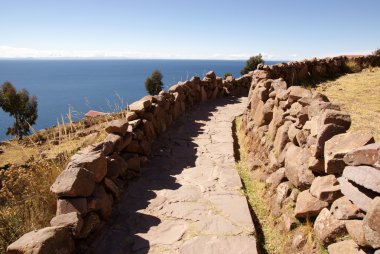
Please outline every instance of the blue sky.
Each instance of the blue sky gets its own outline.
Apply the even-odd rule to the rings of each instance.
[[[380,0],[321,0],[317,1],[299,0],[286,1],[280,0],[259,1],[253,0],[207,0],[193,0],[189,1],[171,0],[37,0],[0,0],[0,57],[95,57],[106,58],[121,57],[146,58],[236,59],[245,59],[251,55],[262,53],[265,59],[275,59],[288,60],[330,56],[345,54],[362,54],[369,53],[380,46]]]

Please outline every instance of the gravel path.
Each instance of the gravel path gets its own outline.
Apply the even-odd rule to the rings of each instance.
[[[256,253],[256,242],[253,235],[254,229],[246,199],[242,193],[242,184],[235,166],[232,131],[232,122],[235,117],[243,112],[246,102],[246,98],[233,99],[233,98],[215,100],[199,105],[178,120],[174,126],[167,132],[159,138],[153,147],[153,155],[149,165],[142,170],[142,176],[131,182],[125,194],[111,217],[110,223],[102,233],[92,244],[91,253],[194,253],[199,254],[208,253],[239,254]]]

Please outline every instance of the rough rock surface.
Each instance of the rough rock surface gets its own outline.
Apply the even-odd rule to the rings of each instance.
[[[334,202],[336,199],[342,196],[340,189],[339,183],[334,175],[326,175],[328,176],[319,177],[315,178],[310,188],[310,193],[317,198],[323,201],[330,203]]]
[[[334,201],[332,205],[330,210],[333,215],[334,215],[336,219],[343,220],[360,219],[364,218],[364,214],[363,213],[359,208],[359,207],[354,204],[345,196],[342,197]]]
[[[368,211],[363,221],[363,227],[365,238],[370,245],[375,249],[380,248],[380,197],[376,197],[370,204]]]
[[[324,208],[319,214],[314,223],[314,231],[316,236],[320,242],[326,245],[336,241],[336,239],[346,234],[347,233],[344,221],[340,220],[338,220],[333,216],[331,215],[330,211],[326,208]]]
[[[347,179],[359,185],[376,192],[380,194],[380,170],[377,169],[369,166],[347,166],[344,170],[343,172],[343,176]]]
[[[361,209],[364,211],[368,211],[370,203],[371,203],[374,193],[364,189],[361,189],[360,186],[356,186],[347,179],[344,177],[339,177],[338,180],[340,184],[341,188],[341,192],[356,205]]]
[[[363,227],[363,220],[348,220],[344,223],[346,224],[346,228],[349,234],[354,241],[360,246],[369,246],[368,242],[365,238]]]
[[[374,143],[356,149],[346,154],[344,158],[344,162],[348,165],[356,166],[361,165],[368,165],[380,168],[380,143]]]
[[[322,209],[327,207],[328,203],[324,201],[322,201],[317,198],[316,198],[310,194],[309,190],[305,190],[298,195],[295,210],[295,217],[300,218],[312,217],[316,217],[320,212]]]
[[[197,106],[197,109],[178,119],[172,129],[160,137],[153,150],[152,160],[148,166],[141,169],[142,175],[134,181],[130,182],[125,194],[117,205],[110,224],[92,244],[92,250],[96,253],[124,253],[130,251],[134,253],[154,253],[158,252],[173,253],[246,253],[256,253],[256,241],[252,235],[254,228],[246,199],[241,194],[240,190],[242,186],[240,178],[235,168],[232,132],[232,121],[244,108],[244,102],[223,99]],[[124,240],[129,236],[133,237],[128,241]]]
[[[367,254],[362,250],[361,250],[357,244],[352,240],[346,240],[344,241],[338,242],[330,245],[328,246],[328,250],[329,254]]]

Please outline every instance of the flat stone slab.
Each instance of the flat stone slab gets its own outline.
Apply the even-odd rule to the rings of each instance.
[[[246,98],[238,99],[225,98],[207,102],[197,106],[176,121],[174,125],[156,141],[152,148],[152,157],[148,166],[141,169],[142,176],[130,182],[128,188],[111,216],[110,222],[91,246],[92,253],[225,253],[237,254],[242,253],[257,253],[254,227],[246,198],[242,194],[242,183],[235,166],[232,130],[232,122],[236,116],[242,113],[246,104]]]

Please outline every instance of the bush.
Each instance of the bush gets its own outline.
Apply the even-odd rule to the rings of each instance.
[[[157,70],[156,70],[146,79],[145,83],[145,87],[148,94],[152,95],[156,95],[161,91],[162,91],[163,86],[163,82],[162,81],[163,75]]]
[[[224,79],[225,79],[229,76],[233,76],[231,73],[227,72],[224,74]]]
[[[356,73],[361,71],[362,69],[360,65],[354,60],[351,59],[346,62],[346,67],[349,72]]]
[[[11,116],[15,118],[14,126],[8,128],[6,134],[9,135],[17,135],[21,139],[25,135],[29,134],[30,127],[34,124],[38,116],[37,111],[37,100],[35,96],[29,97],[28,91],[24,89],[17,91],[13,85],[9,82],[5,82],[0,88],[0,107]]]
[[[247,60],[246,65],[241,71],[241,75],[247,74],[248,73],[256,69],[258,65],[264,63],[263,59],[261,54],[259,54],[259,55],[251,57]]]
[[[374,55],[380,56],[380,48],[376,50],[373,52],[373,56]]]

